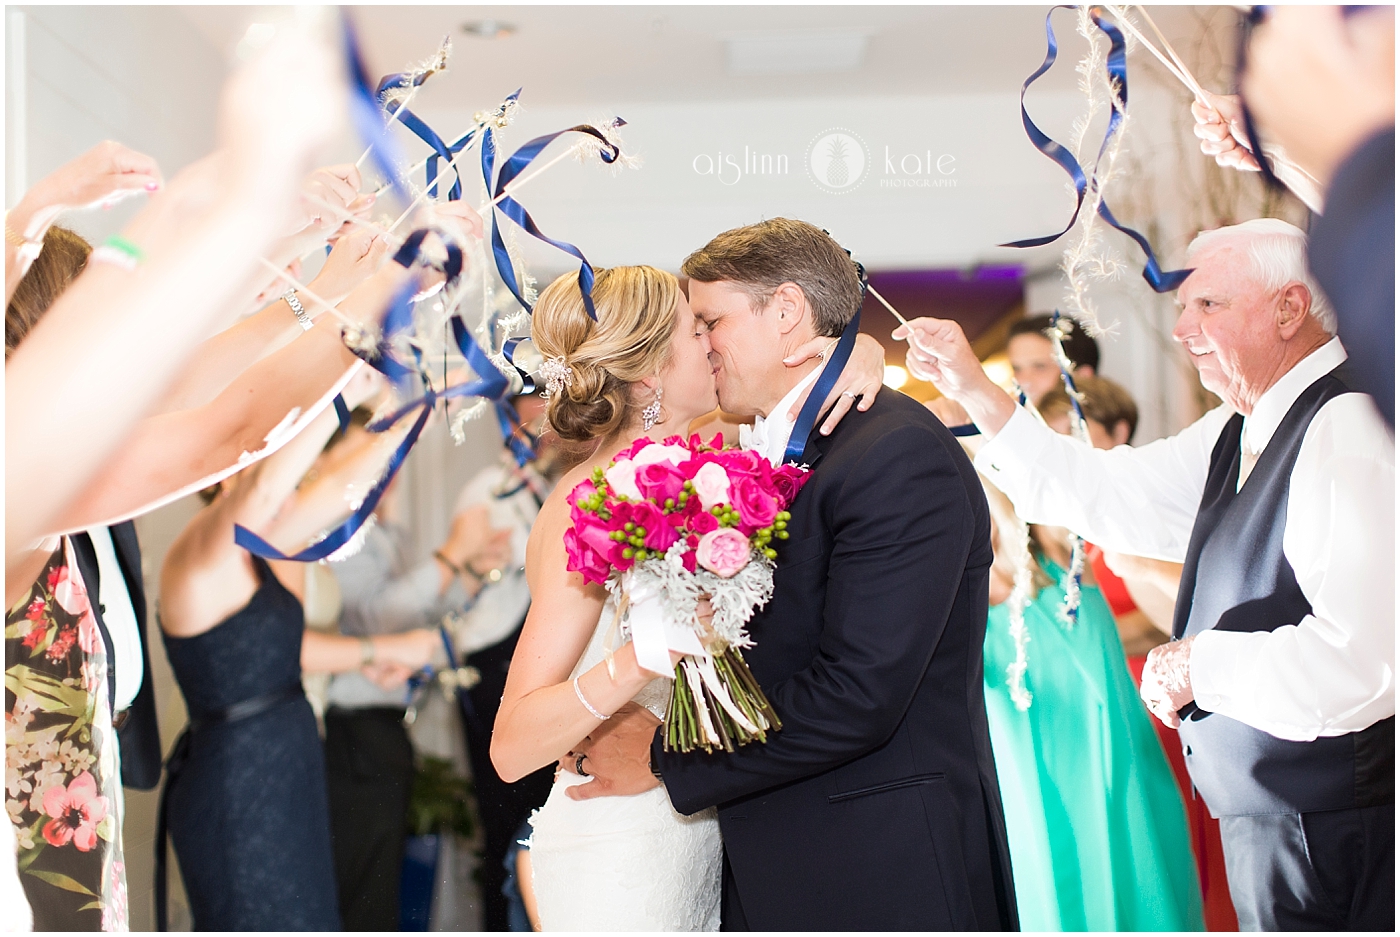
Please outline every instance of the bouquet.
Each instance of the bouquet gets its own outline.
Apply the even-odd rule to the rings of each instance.
[[[776,542],[787,539],[788,508],[809,476],[809,470],[789,465],[775,468],[757,452],[723,448],[722,436],[705,443],[695,434],[687,441],[676,435],[659,444],[642,437],[569,493],[572,526],[564,535],[570,570],[580,572],[587,581],[605,584],[617,606],[607,643],[609,668],[614,637],[631,637],[639,665],[656,673],[673,673],[674,680],[665,723],[666,750],[733,749],[781,728],[781,722],[744,661],[741,649],[753,646],[744,626],[772,596]],[[672,648],[686,655],[672,668],[669,655]]]

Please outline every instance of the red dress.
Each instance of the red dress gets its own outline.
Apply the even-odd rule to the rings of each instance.
[[[1203,801],[1195,797],[1176,730],[1166,726],[1154,717],[1152,721],[1181,790],[1196,857],[1203,899],[1203,908],[1207,929],[1213,931],[1238,931],[1238,923],[1228,889],[1218,821],[1211,817]],[[1088,544],[1088,559],[1100,589],[1115,616],[1125,614],[1137,608],[1122,579],[1112,572],[1104,561],[1102,549]],[[1128,656],[1127,662],[1135,683],[1140,686],[1146,656]]]

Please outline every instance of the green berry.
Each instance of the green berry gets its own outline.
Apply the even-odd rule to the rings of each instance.
[[[779,531],[785,530],[787,526],[786,520],[777,520],[773,526],[773,528]]]
[[[785,540],[789,538],[789,534],[785,529],[776,533],[777,538],[781,540]]]
[[[632,559],[634,556],[634,550],[629,547],[623,549],[622,554],[624,559]]]
[[[628,522],[624,524],[623,528],[627,533],[631,533],[636,530],[636,525],[632,522]]]

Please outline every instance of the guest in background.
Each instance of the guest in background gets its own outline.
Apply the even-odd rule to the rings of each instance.
[[[529,930],[530,881],[528,848],[519,845],[530,837],[527,822],[530,814],[544,804],[553,782],[553,768],[543,768],[510,785],[499,777],[490,759],[490,739],[516,643],[531,601],[524,574],[525,546],[539,510],[565,468],[557,437],[552,431],[542,431],[546,401],[533,394],[514,398],[522,423],[538,440],[536,459],[521,467],[508,446],[495,464],[482,470],[462,489],[456,504],[457,519],[472,518],[482,531],[506,535],[506,552],[499,564],[468,571],[474,577],[483,572],[485,582],[474,606],[451,622],[458,651],[482,675],[479,684],[457,692],[484,836],[480,877],[483,899],[483,928],[488,931]]]
[[[1134,683],[1139,685],[1149,650],[1168,641],[1182,564],[1103,551],[1098,545],[1088,544],[1088,557],[1095,578],[1114,615]],[[1177,731],[1157,720],[1152,720],[1174,774],[1184,804],[1198,868],[1206,927],[1210,930],[1237,930],[1237,921],[1228,890],[1218,821],[1211,816],[1203,801],[1194,794]],[[1081,404],[1092,446],[1104,450],[1131,443],[1137,421],[1137,407],[1130,394],[1119,385],[1107,379],[1088,377],[1075,382],[1083,397]],[[1068,394],[1062,388],[1045,395],[1039,408],[1048,425],[1062,435],[1071,435],[1070,422],[1072,407]]]
[[[1010,327],[1007,352],[1016,381],[1031,403],[1037,406],[1045,394],[1061,387],[1061,367],[1055,356],[1052,343],[1046,332],[1051,326],[1052,316],[1041,314],[1019,320]],[[1059,323],[1069,331],[1062,343],[1065,354],[1073,366],[1072,375],[1076,380],[1095,375],[1099,366],[1100,352],[1096,340],[1070,319],[1061,318]]]
[[[394,931],[400,927],[400,880],[409,803],[415,770],[414,751],[404,722],[408,693],[403,686],[388,689],[361,673],[350,671],[334,676],[327,693],[325,747],[333,843],[342,922],[347,931]],[[446,614],[470,605],[483,585],[485,571],[505,564],[508,535],[498,535],[469,516],[455,516],[447,539],[427,559],[415,564],[410,561],[410,530],[397,518],[397,480],[385,494],[357,553],[330,565],[339,584],[343,606],[340,633],[359,638],[399,634],[425,628],[433,629],[434,647],[442,647],[436,630]],[[373,435],[360,431],[360,445],[375,443]]]
[[[386,680],[398,680],[427,663],[437,647],[436,634],[427,630],[367,639],[306,632],[299,592],[304,582],[299,570],[276,569],[234,545],[234,524],[242,524],[293,553],[347,514],[346,485],[367,488],[404,434],[408,420],[389,430],[298,491],[296,486],[336,428],[335,413],[327,411],[276,454],[239,474],[193,519],[169,550],[161,577],[161,621],[167,653],[189,709],[190,723],[172,751],[161,813],[175,848],[197,930],[323,930],[340,928],[323,755],[315,720],[300,683],[302,670],[343,671],[379,667]],[[157,836],[157,921],[164,928],[164,835]],[[346,386],[348,404],[368,388]]]
[[[161,750],[145,636],[146,607],[139,544],[133,522],[73,534],[48,556],[48,571],[58,581],[32,584],[27,602],[17,603],[6,627],[15,626],[14,646],[7,640],[6,671],[14,702],[7,710],[7,771],[14,780],[7,797],[7,815],[21,827],[26,873],[22,879],[40,929],[89,929],[126,922],[121,827],[124,816],[118,783],[146,791],[160,784]],[[48,225],[41,250],[11,294],[6,311],[6,358],[18,346],[87,263],[91,246],[72,230]],[[107,810],[116,833],[99,842],[72,833],[62,836],[59,799],[70,805],[76,797],[49,795],[50,788],[70,789],[85,772],[91,782],[91,815]],[[45,711],[45,673],[60,680],[78,672],[84,675],[83,693],[92,695],[87,705],[66,713]],[[96,900],[53,884],[56,873],[84,883]],[[78,642],[65,638],[63,618],[78,611]],[[46,742],[61,735],[68,743],[67,757],[54,758]],[[69,178],[68,185],[82,185],[85,180]],[[40,822],[51,835],[41,836]]]
[[[1081,585],[1078,618],[1071,622],[1062,615],[1071,550],[1065,531],[1033,525],[1027,530],[1004,495],[983,479],[993,521],[994,562],[991,570],[988,625],[984,645],[984,692],[1011,853],[1013,878],[1022,927],[1030,931],[1202,930],[1201,895],[1191,860],[1191,842],[1181,801],[1162,750],[1129,673],[1111,613],[1088,573]],[[1014,628],[1014,588],[1018,576],[1030,580],[1020,624]]]

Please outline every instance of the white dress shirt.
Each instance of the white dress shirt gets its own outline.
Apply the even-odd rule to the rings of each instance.
[[[767,417],[757,416],[752,427],[740,425],[740,444],[742,448],[759,451],[775,466],[782,465],[796,420],[789,419],[789,411],[823,371],[823,367],[817,366],[793,387],[771,411]]]
[[[130,707],[138,693],[144,677],[141,652],[141,639],[132,600],[117,556],[109,527],[93,527],[87,531],[93,545],[97,560],[99,575],[98,593],[93,599],[102,606],[102,618],[112,641],[113,659],[110,665],[115,677],[114,700],[114,714]]]
[[[1356,732],[1394,714],[1394,443],[1370,397],[1353,393],[1331,399],[1311,421],[1290,477],[1283,551],[1314,614],[1271,631],[1242,633],[1208,630],[1197,635],[1191,654],[1191,679],[1197,704],[1284,739],[1301,741]],[[1105,452],[1053,432],[1021,408],[977,456],[975,466],[1012,499],[1017,511],[1028,522],[1064,526],[1108,550],[1180,562],[1184,559],[1213,449],[1233,410],[1221,405],[1175,436],[1134,449],[1123,445]],[[1347,359],[1339,340],[1333,339],[1295,366],[1262,395],[1244,424],[1241,446],[1246,453],[1261,453],[1302,391]]]

